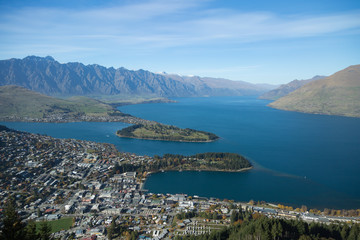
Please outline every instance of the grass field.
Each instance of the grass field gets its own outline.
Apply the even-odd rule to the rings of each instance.
[[[58,220],[49,221],[47,222],[51,225],[52,231],[51,231],[52,233],[57,232],[63,230],[69,230],[73,223],[73,219],[71,217],[69,218],[62,218]],[[38,230],[39,229],[41,222],[36,222],[36,226]]]

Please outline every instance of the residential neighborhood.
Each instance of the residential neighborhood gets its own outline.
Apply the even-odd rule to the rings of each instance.
[[[20,215],[24,222],[31,220],[52,222],[64,220],[69,222],[69,226],[54,233],[54,237],[62,239],[109,239],[109,227],[113,224],[121,226],[124,231],[135,239],[169,239],[181,236],[207,234],[231,224],[231,216],[236,212],[241,212],[245,214],[260,214],[272,218],[299,219],[309,222],[315,221],[324,223],[337,222],[360,222],[360,217],[333,217],[313,214],[306,211],[302,212],[292,210],[280,209],[277,205],[263,203],[259,204],[238,202],[180,194],[157,194],[149,192],[142,187],[148,173],[128,172],[121,172],[115,169],[115,165],[129,164],[136,165],[148,164],[155,159],[148,156],[141,156],[129,153],[119,152],[114,145],[70,139],[58,139],[47,136],[16,131],[5,129],[0,132],[0,156],[1,160],[0,173],[0,199],[2,204],[0,212],[2,216],[5,203],[10,196],[14,196]]]

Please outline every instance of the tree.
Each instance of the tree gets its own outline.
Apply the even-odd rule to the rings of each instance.
[[[131,234],[130,238],[131,240],[135,240],[138,239],[139,234],[137,233],[139,232],[132,231]]]
[[[305,235],[301,235],[299,239],[300,240],[311,240],[313,239],[309,236]]]
[[[239,214],[236,210],[232,210],[232,212],[230,218],[232,224],[239,220]]]
[[[10,197],[7,202],[5,207],[4,214],[2,233],[2,238],[0,239],[9,240],[23,240],[24,238],[24,224],[22,223],[20,218],[16,210],[15,200],[11,197]]]
[[[112,240],[114,237],[115,232],[116,228],[116,223],[115,218],[113,218],[110,226],[107,230],[107,236],[109,240]]]
[[[350,227],[346,224],[344,225],[343,225],[342,229],[340,234],[341,234],[342,239],[346,239],[348,238],[349,230],[350,232]]]
[[[37,216],[40,217],[41,217],[42,214],[40,208],[37,208]]]
[[[353,224],[351,227],[351,229],[349,233],[348,238],[350,240],[359,240],[360,232],[360,228],[358,224]]]
[[[52,239],[51,234],[52,229],[50,223],[47,221],[43,221],[40,223],[39,234],[40,236],[40,240],[50,240]]]
[[[282,238],[283,230],[282,226],[280,222],[273,222],[273,223],[271,231],[272,235],[274,240],[279,239],[281,239]]]
[[[307,210],[307,206],[303,205],[301,207],[301,211],[304,212],[308,211]]]
[[[30,220],[25,228],[25,239],[28,240],[34,240],[39,238],[39,235],[37,234],[36,227],[36,223],[32,220]]]

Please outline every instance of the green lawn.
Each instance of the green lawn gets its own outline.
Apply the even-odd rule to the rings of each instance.
[[[73,223],[73,218],[69,217],[67,218],[62,218],[58,220],[49,221],[47,222],[51,225],[52,231],[52,233],[57,232],[63,230],[69,230]],[[36,226],[38,230],[39,229],[41,222],[36,222]]]

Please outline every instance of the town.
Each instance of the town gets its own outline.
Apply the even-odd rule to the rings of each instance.
[[[299,219],[308,222],[332,223],[336,222],[355,223],[360,223],[359,209],[350,216],[341,215],[331,216],[305,209],[296,209],[262,202],[258,203],[251,201],[247,203],[242,203],[224,199],[206,198],[199,196],[189,196],[185,194],[157,194],[149,193],[143,186],[147,176],[148,172],[122,171],[116,166],[129,165],[147,165],[154,161],[152,157],[120,152],[112,144],[100,143],[70,139],[58,139],[43,135],[14,131],[2,126],[0,130],[0,155],[1,161],[0,170],[0,199],[2,204],[1,211],[2,216],[5,203],[10,196],[14,196],[21,218],[25,221],[33,220],[54,222],[63,220],[69,224],[63,228],[53,232],[53,236],[60,239],[106,239],[111,238],[110,228],[113,223],[122,227],[124,233],[136,239],[170,239],[179,236],[198,235],[207,234],[230,225],[233,221],[234,213],[259,214],[272,218]]]

